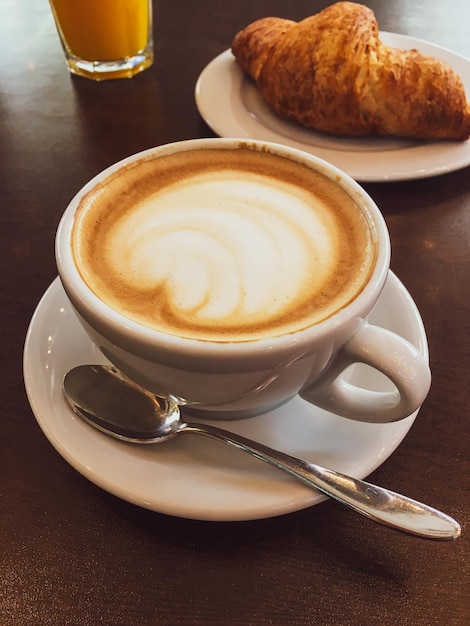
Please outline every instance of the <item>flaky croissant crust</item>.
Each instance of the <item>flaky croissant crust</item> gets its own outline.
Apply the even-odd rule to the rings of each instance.
[[[339,2],[314,15],[299,22],[273,17],[261,19],[251,24],[237,34],[232,43],[232,51],[238,64],[253,79],[268,105],[278,114],[312,128],[333,134],[346,136],[389,135],[433,139],[467,139],[470,134],[470,106],[467,102],[464,87],[459,77],[447,63],[412,50],[402,50],[390,47],[380,41],[378,24],[372,11],[363,5],[350,2]]]

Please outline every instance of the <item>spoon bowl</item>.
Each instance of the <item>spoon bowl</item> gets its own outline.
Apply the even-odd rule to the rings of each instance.
[[[158,396],[141,387],[112,366],[92,365],[82,365],[69,371],[64,378],[64,394],[73,411],[92,426],[109,435],[123,441],[136,444],[150,444],[168,441],[180,434],[199,434],[223,442],[241,450],[271,465],[367,517],[392,528],[425,538],[434,539],[456,539],[461,533],[460,525],[451,517],[431,507],[389,490],[294,457],[243,437],[210,425],[185,422],[181,417],[178,404],[174,398]]]
[[[121,440],[132,443],[151,444],[166,441],[176,436],[181,422],[181,417],[179,407],[175,400],[155,395],[134,382],[112,366],[79,366],[66,374],[64,381],[64,393],[69,403],[78,415],[91,425],[105,433]]]

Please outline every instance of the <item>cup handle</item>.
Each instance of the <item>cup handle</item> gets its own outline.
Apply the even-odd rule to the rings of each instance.
[[[401,337],[386,329],[365,322],[357,332],[347,341],[323,376],[312,384],[305,387],[299,392],[302,398],[326,410],[357,421],[377,423],[393,422],[405,418],[419,408],[426,397],[430,388],[431,376],[427,361],[417,348]],[[372,391],[347,382],[343,375],[346,368],[355,363],[363,363],[383,373],[395,385],[395,390],[387,391]]]

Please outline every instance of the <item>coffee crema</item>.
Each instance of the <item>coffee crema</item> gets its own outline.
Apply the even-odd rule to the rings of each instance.
[[[338,184],[308,167],[268,152],[241,148],[190,150],[168,155],[147,157],[124,166],[100,182],[82,198],[76,212],[72,238],[73,256],[82,278],[98,297],[123,315],[141,324],[172,335],[209,341],[242,342],[292,333],[322,321],[350,303],[364,287],[372,272],[376,256],[373,229],[362,209]]]

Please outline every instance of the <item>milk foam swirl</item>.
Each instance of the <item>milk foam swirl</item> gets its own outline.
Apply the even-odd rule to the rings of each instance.
[[[235,176],[230,172],[230,180],[222,173],[213,172],[164,189],[121,218],[108,237],[108,263],[120,280],[150,291],[162,288],[174,314],[201,324],[222,323],[233,326],[262,322],[288,310],[306,288],[320,290],[335,261],[335,246],[328,212],[319,205],[316,211],[312,211],[310,195],[304,197],[299,189],[284,183],[273,188],[262,177],[255,174]]]
[[[306,167],[270,154],[245,149],[196,151],[141,162],[106,179],[82,199],[72,237],[75,260],[84,280],[99,297],[126,316],[145,325],[170,334],[212,341],[246,341],[293,332],[326,318],[349,302],[368,280],[374,257],[371,231],[360,208],[337,184]]]

